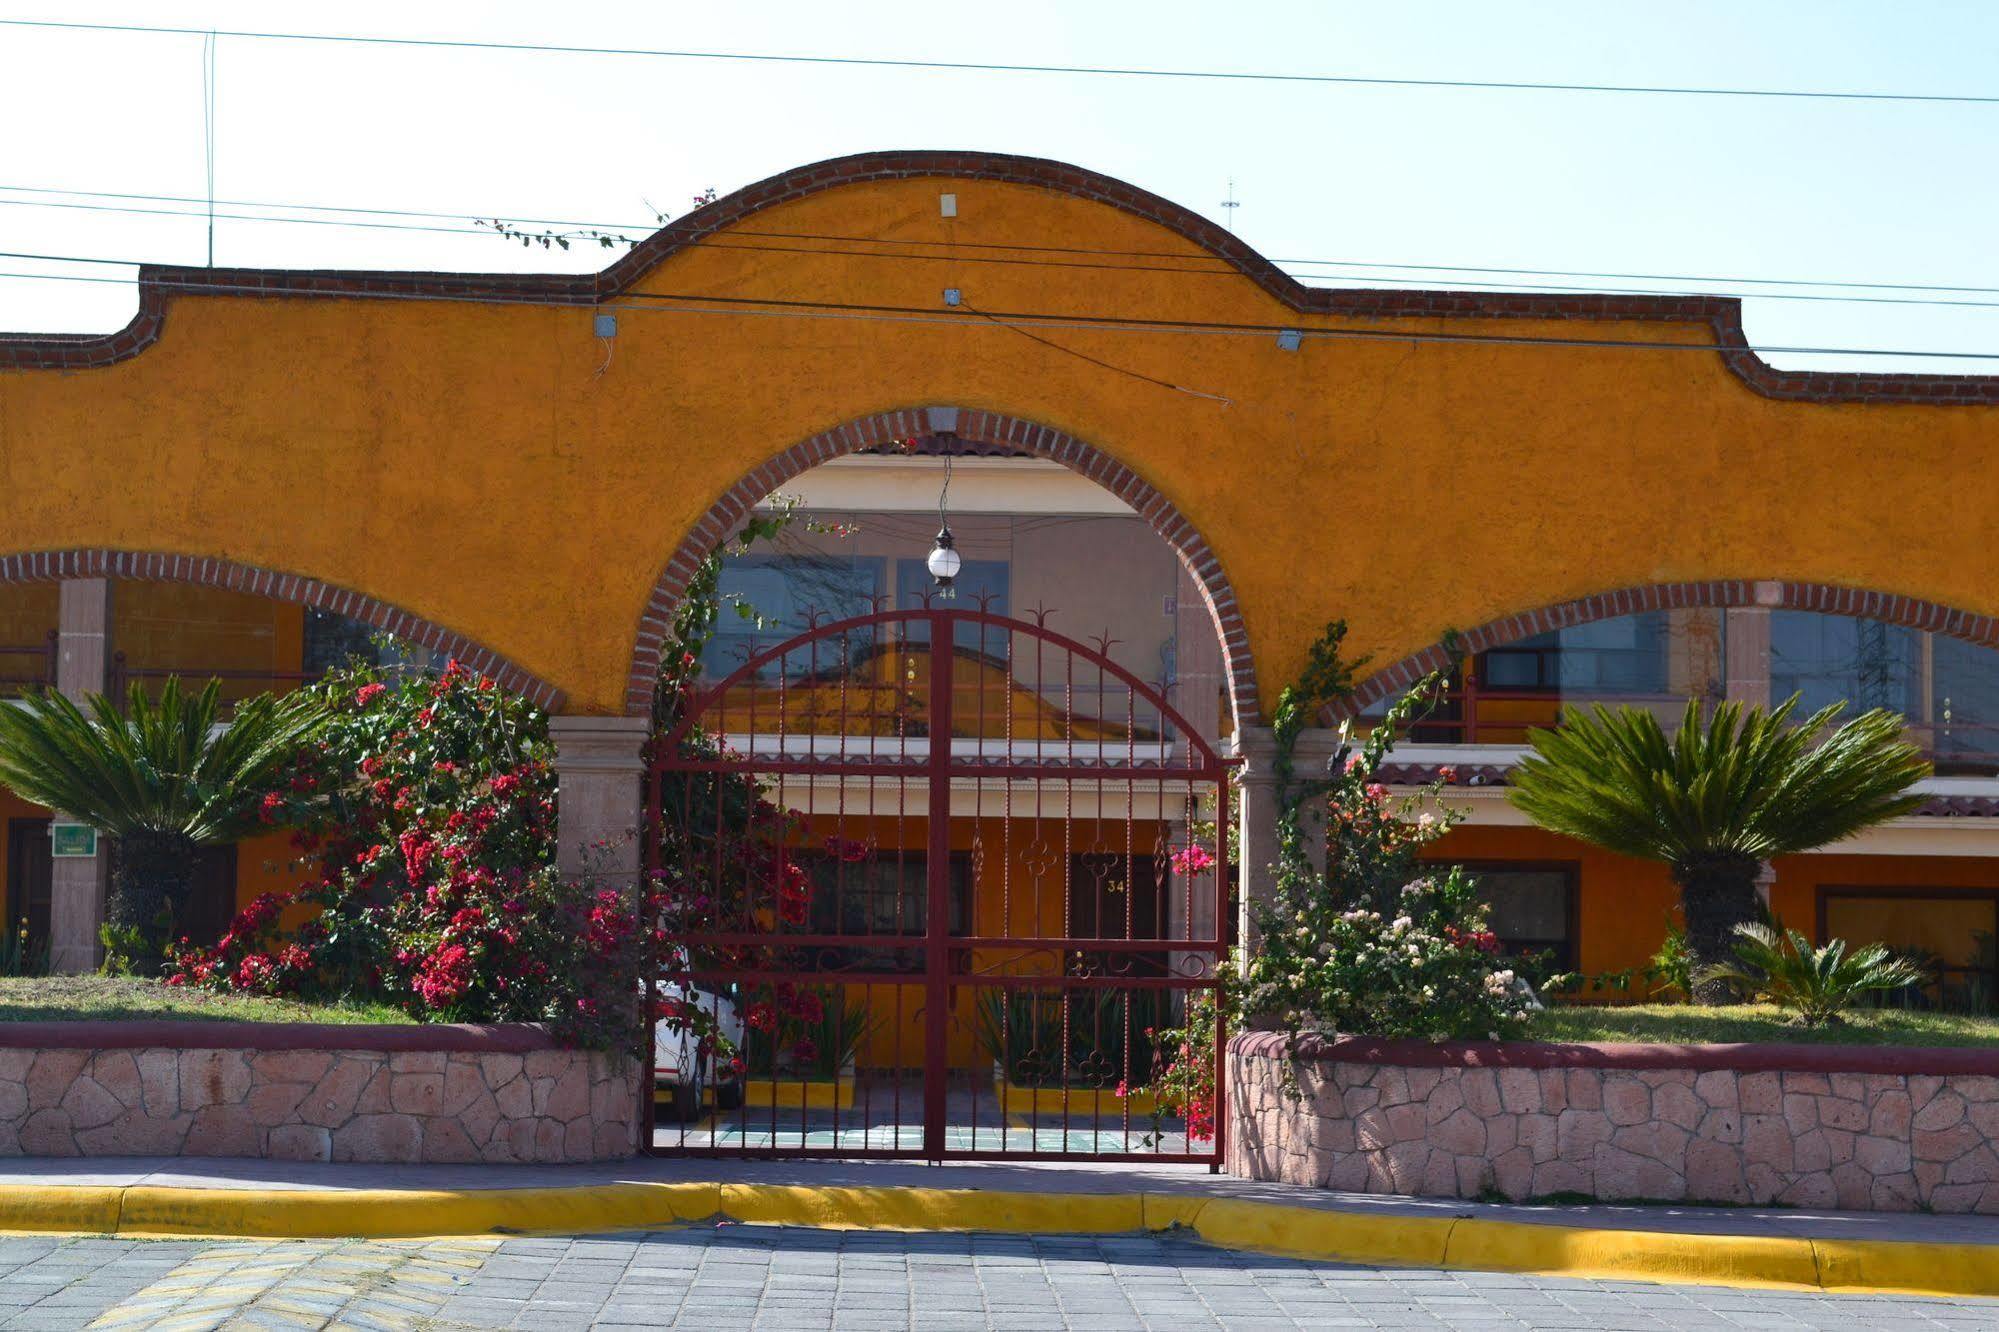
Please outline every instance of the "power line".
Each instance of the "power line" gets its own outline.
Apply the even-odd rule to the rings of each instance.
[[[861,68],[1155,79],[1502,91],[1563,92],[1769,99],[1989,105],[1999,104],[1999,95],[1547,82],[1512,80],[1463,80],[1137,67],[1012,63],[799,55],[342,34],[6,19],[0,25],[59,30],[190,36],[214,35],[236,39],[507,52],[628,57]]]
[[[981,248],[1172,259],[1172,264],[1117,263],[1004,256],[852,250],[760,243],[765,240],[803,240],[844,244],[957,247],[961,242],[743,230],[726,239],[711,235],[692,236],[680,243],[687,246],[797,254],[1079,269],[1114,272],[1153,272],[1222,277],[1240,275],[1238,267],[1220,256],[989,243]],[[1398,277],[1369,270],[1392,269],[1430,273],[1491,274],[1723,285],[1846,287],[1853,290],[1980,293],[1999,296],[1999,287],[1749,278],[1334,260],[1285,259],[1270,261],[1282,267],[1323,266],[1355,271],[1350,281],[1420,286],[1435,284],[1433,278]],[[0,198],[0,206],[299,225],[506,238],[491,225],[451,226],[342,219]],[[1938,297],[1850,295],[1826,292],[1760,291],[1748,294],[1756,299],[1968,308],[1999,308],[1999,301],[1946,299]],[[1643,287],[1609,287],[1585,282],[1527,283],[1481,280],[1476,289],[1598,294],[1685,295],[1718,294],[1712,290],[1672,292]],[[234,207],[453,219],[463,215],[411,211],[233,201]],[[191,197],[59,191],[0,185],[0,191],[59,193],[166,202],[202,203]],[[644,228],[619,224],[530,220],[531,225]],[[1325,281],[1333,275],[1302,272],[1299,278]],[[1216,263],[1223,267],[1190,268],[1185,263]],[[109,262],[137,264],[157,261],[118,260]]]
[[[1834,287],[1869,290],[1999,294],[1999,286],[1730,276],[1310,258],[1272,258],[1268,262],[1285,267],[1332,267],[1666,282],[1772,286]],[[952,258],[968,258],[954,252],[969,249],[1124,258],[1151,258],[1222,265],[1221,273],[1239,272],[1232,260],[1220,256],[1172,251],[954,239],[940,240],[732,228],[732,233],[743,237],[940,248],[953,250]],[[507,216],[492,210],[457,212],[218,199],[217,206],[305,212],[468,221]],[[515,225],[668,233],[691,228],[686,221],[613,222],[567,218],[511,217]],[[56,194],[80,197],[205,205],[201,197],[24,186],[0,184],[0,193]],[[490,226],[443,228],[383,224],[380,229],[495,235]],[[87,209],[91,206],[41,201],[0,199],[0,205]],[[107,208],[102,211],[171,216],[206,216],[177,210]],[[313,219],[231,214],[230,219],[312,224]],[[1206,270],[1174,268],[1154,271],[1202,272]]]
[[[615,312],[697,314],[843,319],[870,322],[992,328],[999,320],[1010,326],[1106,331],[1275,338],[1280,333],[1298,332],[1304,340],[1416,343],[1685,352],[1725,356],[1735,353],[1928,359],[1999,360],[1999,352],[1856,348],[1779,345],[1728,347],[1708,343],[1500,334],[1344,328],[1297,329],[1289,325],[1180,320],[1110,315],[1078,315],[1040,311],[980,311],[968,319],[921,307],[677,293],[630,293],[605,301],[535,297],[354,289],[341,291],[287,291],[262,284],[204,280],[181,283],[155,279],[191,295],[232,294],[269,298],[288,295],[335,299],[381,300]],[[0,278],[130,285],[127,279],[66,274],[0,272]],[[74,342],[76,334],[26,335],[0,338],[0,345],[48,336]],[[64,262],[64,256],[18,254],[10,256]]]

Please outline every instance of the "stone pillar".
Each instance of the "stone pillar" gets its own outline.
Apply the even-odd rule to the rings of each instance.
[[[1275,895],[1279,813],[1275,739],[1270,727],[1242,727],[1235,736],[1235,752],[1244,759],[1240,774],[1239,844],[1241,853],[1239,892],[1239,937],[1245,953],[1256,948],[1255,905],[1270,902]],[[1308,727],[1299,734],[1292,756],[1293,781],[1323,780],[1342,745],[1337,729]],[[1308,860],[1315,870],[1323,874],[1326,862],[1325,806],[1315,800],[1302,808],[1300,821]]]
[[[1758,606],[1731,608],[1725,612],[1724,645],[1726,698],[1747,704],[1767,705],[1771,702],[1770,667],[1771,628],[1769,608]]]
[[[644,763],[642,748],[649,734],[650,720],[642,717],[556,716],[550,719],[551,736],[556,746],[558,866],[566,874],[591,873],[609,886],[625,886],[635,881],[642,861],[640,839]]]
[[[59,857],[52,862],[50,917],[50,965],[55,973],[91,972],[99,958],[99,930],[104,920],[110,854],[107,840],[100,839],[96,856],[88,858]],[[59,589],[57,690],[75,700],[107,689],[112,655],[113,585],[110,579],[65,579]]]

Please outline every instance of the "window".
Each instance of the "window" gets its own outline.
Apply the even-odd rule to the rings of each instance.
[[[1480,655],[1479,683],[1493,688],[1550,690],[1565,693],[1661,693],[1667,690],[1667,613],[1643,612],[1579,625],[1533,636]]]
[[[849,861],[818,852],[803,860],[814,884],[809,931],[817,934],[851,936],[859,942],[870,937],[903,940],[922,940],[928,929],[928,877],[926,852],[873,849],[864,859]],[[924,968],[922,949],[905,946],[888,948],[851,947],[819,950],[815,956],[819,966],[877,971],[918,972]],[[964,936],[971,916],[971,855],[967,852],[952,852],[948,861],[949,935]]]
[[[1939,634],[1932,637],[1934,746],[1940,760],[1989,758],[1999,754],[1999,651]]]
[[[314,676],[357,662],[387,668],[402,666],[426,667],[432,659],[431,650],[406,640],[387,638],[382,630],[362,622],[318,608],[308,608],[305,613],[302,671]]]
[[[704,673],[713,680],[729,675],[757,654],[773,648],[803,632],[810,614],[836,619],[866,615],[874,609],[874,600],[882,591],[884,561],[838,555],[802,554],[744,557],[725,562],[719,585],[721,605],[715,634],[703,656]],[[843,656],[857,662],[875,640],[871,629],[820,644],[766,664],[757,671],[758,679],[795,678],[842,667]],[[736,607],[748,607],[761,621],[744,617]]]
[[[1856,709],[1883,708],[1914,716],[1922,710],[1921,651],[1918,632],[1878,621],[1804,611],[1777,610],[1770,615],[1770,678],[1773,703],[1799,693],[1801,713],[1807,713],[1843,700]]]
[[[941,602],[932,597],[933,607],[977,611],[983,607],[994,615],[1007,615],[1010,570],[1006,562],[966,560],[954,582],[955,597]],[[935,583],[922,559],[900,559],[896,566],[897,605],[899,609],[920,609]],[[961,623],[956,630],[956,647],[962,651],[982,651],[991,656],[1004,656],[1007,650],[1007,633],[994,627]],[[927,643],[929,626],[921,622],[904,626],[905,641]]]
[[[1991,1012],[1999,1000],[1999,889],[1820,887],[1817,906],[1817,936],[1820,943],[1839,937],[1853,947],[1875,942],[1920,958],[1932,977],[1925,991],[1945,1009]]]
[[[1490,908],[1489,927],[1509,954],[1553,952],[1553,965],[1560,970],[1576,966],[1576,916],[1578,892],[1578,868],[1572,864],[1497,863],[1464,865]]]

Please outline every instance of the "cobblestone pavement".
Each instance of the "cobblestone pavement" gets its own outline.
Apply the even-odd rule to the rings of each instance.
[[[1069,1329],[1328,1328],[1589,1329],[1965,1329],[1999,1328],[1999,1302],[1759,1291],[1309,1263],[1229,1252],[1175,1237],[926,1235],[721,1226],[600,1237],[386,1241],[147,1241],[130,1239],[0,1237],[0,1327],[42,1329],[358,1328],[371,1329],[682,1327],[722,1332],[734,1329]]]

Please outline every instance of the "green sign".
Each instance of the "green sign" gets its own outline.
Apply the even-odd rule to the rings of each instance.
[[[51,824],[52,856],[59,858],[88,858],[97,855],[97,830],[91,826],[75,823],[58,823]]]

